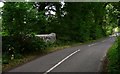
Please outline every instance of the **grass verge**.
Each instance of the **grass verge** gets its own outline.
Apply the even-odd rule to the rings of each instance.
[[[120,54],[120,52],[118,52],[118,38],[115,43],[113,45],[109,50],[107,56],[108,63],[107,64],[107,72],[120,72],[119,63],[120,61],[117,60],[120,58],[118,55]]]
[[[2,71],[5,72],[17,67],[26,63],[28,63],[28,62],[38,58],[39,57],[46,55],[53,52],[67,48],[80,45],[82,44],[86,44],[90,43],[104,39],[106,38],[102,38],[97,40],[92,40],[84,43],[74,42],[66,44],[54,45],[53,45],[45,50],[44,53],[36,52],[34,52],[31,54],[24,55],[23,57],[18,59],[14,59],[8,62],[10,63],[7,64],[3,64],[2,67]]]
[[[79,45],[82,43],[76,43],[75,42],[71,43],[62,45],[54,45],[54,44],[46,49],[45,51],[41,53],[42,52],[34,52],[30,54],[23,55],[22,58],[10,60],[9,63],[5,64],[2,64],[2,71],[5,72],[17,67],[24,64],[29,62],[30,61],[34,60],[40,57],[48,54],[53,52],[67,48],[68,48],[75,45]]]

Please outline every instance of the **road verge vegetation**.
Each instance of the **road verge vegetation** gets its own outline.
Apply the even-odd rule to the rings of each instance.
[[[51,53],[55,51],[70,47],[71,45],[78,44],[78,42],[63,42],[65,43],[58,41],[57,41],[54,43],[47,43],[35,37],[28,37],[18,36],[20,37],[16,36],[18,37],[12,36],[14,37],[10,36],[12,37],[7,36],[3,36],[3,48],[2,46],[3,51],[1,52],[3,52],[2,57],[2,65],[3,71],[7,71],[11,69],[21,65],[37,58],[41,56],[45,55],[49,53]]]
[[[62,49],[67,46],[71,46],[71,44],[81,43],[85,43],[90,41],[100,39],[98,38],[103,38],[113,33],[112,29],[117,26],[117,10],[116,12],[119,3],[88,3],[81,3],[57,2],[14,2],[8,3],[10,2],[5,2],[3,7],[0,10],[2,18],[2,37],[2,57],[3,71],[7,66],[13,67],[13,65],[16,65],[27,60],[32,54],[32,58],[37,55],[43,55],[47,53],[52,52],[59,49]],[[45,43],[45,42],[35,37],[35,35],[45,34],[49,34],[50,33],[55,33],[57,41],[53,44],[49,43]],[[52,14],[51,12],[52,11],[56,14]]]
[[[83,44],[87,44],[93,42],[103,39],[105,38],[100,38],[100,39],[88,41],[83,43],[79,42],[62,42],[58,40],[54,43],[53,44],[49,43],[43,43],[45,42],[39,41],[42,42],[41,46],[39,47],[43,48],[35,51],[34,49],[36,48],[36,47],[33,49],[31,49],[31,54],[30,51],[22,51],[22,53],[21,53],[17,51],[19,49],[13,49],[9,51],[9,52],[5,54],[5,52],[8,52],[4,50],[4,53],[2,57],[3,57],[2,64],[3,62],[2,69],[3,67],[3,71],[9,71],[9,70],[21,65],[22,65],[28,62],[38,58],[40,57],[56,51],[71,47],[76,46]],[[6,43],[7,45],[6,41],[7,42],[4,38],[3,42],[4,44],[4,40],[5,41],[6,49],[7,47]],[[14,41],[12,45],[16,46],[16,43],[15,45]],[[30,44],[32,43],[28,42],[30,43],[27,45],[32,47]],[[26,50],[28,50],[27,48]],[[11,51],[11,55],[10,53]],[[42,46],[44,47],[41,47]],[[25,54],[26,53],[28,54]],[[13,55],[15,56],[12,56]]]
[[[120,72],[120,60],[119,62],[120,58],[119,60],[120,56],[120,38],[119,36],[113,45],[109,50],[107,56],[108,63],[107,64],[107,70],[106,68],[107,72]]]

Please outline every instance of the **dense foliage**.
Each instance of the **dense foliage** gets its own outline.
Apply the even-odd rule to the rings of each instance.
[[[56,33],[57,37],[57,40],[61,42],[59,43],[76,42],[84,42],[97,39],[108,35],[112,33],[112,31],[109,32],[111,33],[107,33],[107,31],[111,30],[115,27],[117,22],[115,19],[117,14],[118,13],[115,13],[116,15],[112,15],[115,10],[115,9],[113,6],[112,9],[109,3],[65,3],[65,5],[62,3],[48,2],[28,2],[30,3],[24,2],[15,2],[7,3],[7,2],[3,5],[5,6],[1,9],[3,10],[2,17],[3,40],[3,54],[7,54],[10,58],[14,53],[14,57],[16,53],[18,54],[29,53],[31,52],[40,50],[42,53],[42,50],[46,48],[47,44],[35,37],[35,34],[55,33]],[[111,24],[112,21],[112,26]]]
[[[108,64],[107,68],[108,72],[117,72],[115,73],[120,72],[120,64],[119,62],[120,58],[119,60],[120,55],[118,54],[120,54],[119,49],[120,51],[119,43],[120,45],[120,37],[119,37],[114,44],[110,49],[108,53]]]
[[[119,73],[120,71],[120,37],[117,37],[116,42],[115,43],[109,51],[108,54],[108,66],[107,69],[108,67],[108,72],[117,73]],[[120,28],[120,2],[116,3],[110,3],[115,7],[111,9],[115,11],[113,12],[110,11],[109,16],[110,18],[111,16],[111,23],[117,21],[115,24],[117,24],[118,28]],[[116,25],[112,24],[110,24],[114,26]],[[119,31],[120,33],[120,30]]]

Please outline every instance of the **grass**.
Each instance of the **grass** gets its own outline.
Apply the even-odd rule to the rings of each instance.
[[[120,61],[118,62],[119,56],[118,56],[120,52],[119,53],[117,49],[118,45],[118,40],[116,40],[116,41],[113,45],[109,50],[107,56],[108,60],[107,71],[110,72],[120,72],[119,65],[118,63],[120,62]]]
[[[39,57],[43,56],[50,53],[55,52],[55,51],[64,49],[69,47],[74,44],[76,43],[70,43],[72,44],[60,45],[56,46],[58,45],[52,46],[50,47],[45,50],[44,53],[36,52],[34,52],[31,54],[24,55],[23,58],[19,59],[14,59],[8,62],[10,63],[6,64],[3,64],[2,67],[3,72],[8,71],[11,69],[15,68],[16,67],[24,64],[28,62],[38,58]],[[77,43],[77,44],[81,44],[79,43]]]
[[[2,58],[0,53],[0,72],[2,72]]]
[[[75,42],[64,44],[59,43],[59,45],[57,44],[55,44],[51,46],[44,51],[44,53],[36,52],[35,52],[31,54],[24,55],[23,58],[19,59],[14,59],[10,61],[9,60],[9,64],[3,64],[2,67],[3,72],[6,71],[7,71],[16,67],[24,64],[28,62],[38,58],[39,57],[46,55],[53,52],[67,48],[80,45],[82,44],[86,44],[96,41],[98,41],[105,38],[102,38],[97,40],[92,40],[84,43],[76,42]]]

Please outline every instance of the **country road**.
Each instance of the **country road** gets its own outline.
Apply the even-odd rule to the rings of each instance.
[[[47,74],[49,72],[98,72],[100,68],[101,61],[105,55],[107,51],[112,45],[114,43],[115,39],[114,37],[110,38],[107,38],[103,39],[90,43],[77,46],[72,47],[57,51],[41,57],[34,60],[30,62],[16,68],[9,71],[10,72],[44,72],[44,74]]]

